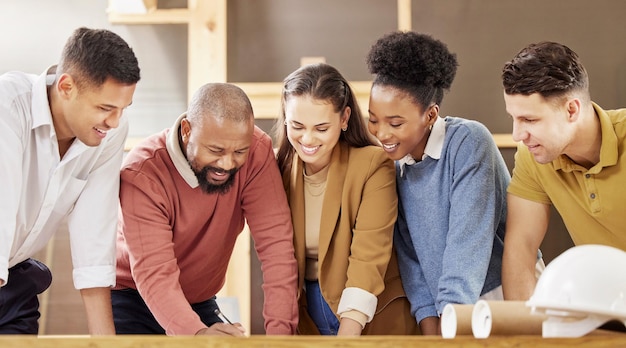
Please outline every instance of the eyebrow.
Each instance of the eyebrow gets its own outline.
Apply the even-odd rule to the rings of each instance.
[[[385,118],[404,118],[404,116],[398,115],[390,115],[386,116],[382,116]],[[369,114],[373,116],[379,117],[379,116],[372,112],[373,111],[368,109],[367,112]]]
[[[115,108],[113,109],[121,108],[115,105],[109,104],[104,103],[99,105],[105,107],[110,108]],[[133,104],[132,100],[128,105],[121,107],[123,109],[128,107],[132,105]]]
[[[390,115],[388,116],[384,116],[385,119],[395,119],[399,118],[404,119],[404,117],[400,115]],[[368,109],[368,113],[372,116],[379,117],[374,113],[369,110]]]
[[[204,145],[204,147],[210,150],[220,151],[224,151],[226,149],[220,146],[211,144],[206,144],[208,145]],[[233,150],[234,151],[242,151],[249,150],[251,146],[247,146],[245,147]]]
[[[330,122],[325,122],[318,124],[314,125],[314,127],[325,126],[330,125]],[[293,120],[289,121],[291,122],[298,125],[303,126],[303,124],[297,121]]]

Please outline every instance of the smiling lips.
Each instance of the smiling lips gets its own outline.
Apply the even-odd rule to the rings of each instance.
[[[99,128],[94,127],[93,129],[95,130],[97,134],[100,138],[103,138],[107,135],[107,131],[99,129]]]
[[[316,153],[320,147],[320,146],[309,147],[302,144],[301,145],[300,143],[302,152],[307,155],[312,155]]]
[[[397,143],[395,144],[382,144],[383,148],[386,152],[392,152],[400,145]]]
[[[536,144],[534,145],[526,145],[530,152],[532,152],[540,147],[541,146]]]
[[[226,181],[229,178],[230,174],[230,173],[226,171],[221,171],[209,170],[208,173],[208,175],[213,181],[220,182]]]

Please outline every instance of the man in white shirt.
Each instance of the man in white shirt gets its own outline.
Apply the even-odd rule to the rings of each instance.
[[[115,239],[118,205],[119,173],[128,126],[127,120],[122,117],[123,110],[131,104],[136,85],[140,78],[140,71],[134,52],[123,39],[110,31],[78,28],[68,40],[63,50],[60,62],[39,76],[16,72],[8,72],[0,76],[0,195],[0,334],[37,334],[39,316],[37,294],[43,292],[51,283],[51,274],[46,266],[30,257],[43,248],[57,230],[62,220],[67,217],[71,243],[74,285],[80,291],[86,311],[90,334],[114,334],[109,289],[115,284]]]

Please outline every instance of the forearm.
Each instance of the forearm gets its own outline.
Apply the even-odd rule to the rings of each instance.
[[[535,264],[537,260],[537,251],[531,252],[517,248],[513,248],[511,243],[508,248],[505,242],[502,270],[502,284],[504,299],[509,300],[523,301],[529,299],[533,292],[536,284],[535,268]]]
[[[537,261],[538,250],[547,230],[550,212],[548,205],[534,202],[508,194],[508,209],[502,266],[502,279],[503,293],[505,300],[517,300],[521,301],[529,299],[533,292],[536,284],[535,268]]]
[[[427,317],[425,318],[419,322],[420,331],[421,331],[423,335],[439,335],[441,334],[440,327],[440,321],[439,317]]]
[[[360,336],[363,328],[359,322],[350,318],[345,317],[341,319],[340,324],[337,335],[340,336]]]
[[[92,335],[115,335],[115,330],[113,322],[110,288],[89,288],[80,290],[81,295],[87,316],[87,320],[89,332]]]

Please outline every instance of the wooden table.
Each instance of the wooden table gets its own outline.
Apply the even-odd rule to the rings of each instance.
[[[339,337],[299,336],[252,336],[243,338],[208,336],[203,337],[189,336],[180,336],[176,337],[132,335],[126,336],[101,336],[97,337],[81,336],[42,336],[12,335],[0,336],[0,347],[5,348],[146,348],[154,347],[161,348],[223,348],[254,347],[277,348],[312,347],[334,348],[333,347],[349,348],[353,347],[366,348],[417,347],[551,347],[626,347],[626,334],[609,334],[594,334],[578,338],[551,338],[547,339],[537,336],[502,336],[485,339],[476,339],[471,336],[464,336],[453,339],[445,339],[438,337],[416,336],[369,336],[353,338]]]

